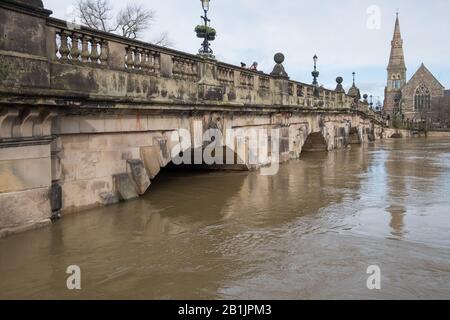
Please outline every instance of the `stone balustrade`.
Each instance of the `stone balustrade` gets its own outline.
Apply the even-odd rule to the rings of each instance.
[[[260,75],[259,78],[259,88],[262,90],[270,90],[270,77],[265,75]]]
[[[230,86],[234,86],[235,84],[235,73],[233,69],[229,67],[228,67],[218,64],[217,69],[217,80],[223,85]]]
[[[85,32],[80,28],[71,28],[72,25],[67,23],[62,23],[58,20],[49,20],[49,27],[48,32],[53,35],[54,47],[55,45],[54,55],[49,57],[49,59],[65,63],[100,65],[108,65],[109,49],[108,42],[102,35],[95,32]]]
[[[108,41],[104,40],[99,37],[94,37],[75,30],[63,29],[57,30],[55,35],[56,47],[55,58],[61,62],[80,63],[85,63],[107,65],[108,61]]]
[[[240,71],[239,76],[239,84],[242,88],[250,90],[253,90],[255,86],[255,78],[253,73],[244,71]]]
[[[40,26],[41,33],[32,40],[43,48],[38,55],[30,53],[26,56],[20,56],[25,52],[12,53],[7,57],[0,51],[0,58],[11,64],[11,68],[29,69],[30,73],[22,72],[18,74],[12,71],[3,83],[16,88],[22,88],[21,92],[38,89],[40,94],[48,96],[45,90],[61,90],[68,93],[82,92],[88,95],[89,99],[105,99],[109,100],[121,99],[134,100],[151,104],[162,99],[166,103],[184,101],[191,104],[220,103],[224,102],[258,106],[272,106],[277,105],[291,107],[358,110],[374,116],[362,102],[355,104],[354,99],[344,93],[324,88],[315,88],[311,85],[235,66],[207,58],[149,44],[81,26],[47,16],[44,11],[36,11],[22,7],[15,14],[29,15],[28,20],[35,19]],[[1,10],[13,10],[21,5],[10,5]],[[31,72],[39,67],[39,78]],[[44,61],[54,65],[53,67],[41,66]],[[282,67],[282,63],[277,63],[277,68]],[[12,24],[19,20],[10,19]],[[21,25],[15,26],[20,31]]]
[[[198,66],[199,62],[192,59],[182,57],[172,56],[173,66],[173,76],[178,79],[181,79],[189,81],[198,81],[199,77],[199,68]]]
[[[125,56],[124,67],[129,71],[141,71],[145,73],[154,74],[156,75],[160,73],[160,53],[154,50],[148,48],[140,47],[127,46],[125,50]]]

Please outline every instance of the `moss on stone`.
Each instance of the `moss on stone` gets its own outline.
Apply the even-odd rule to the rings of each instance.
[[[2,81],[6,80],[11,72],[11,68],[10,64],[2,60],[0,60],[0,81]]]

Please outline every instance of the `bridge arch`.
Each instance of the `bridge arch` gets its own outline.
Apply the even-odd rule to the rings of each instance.
[[[328,146],[327,142],[325,138],[322,134],[321,132],[316,132],[309,134],[306,140],[302,149],[305,152],[323,152],[328,151]]]
[[[349,144],[361,144],[361,137],[359,131],[357,127],[351,127],[349,133]]]

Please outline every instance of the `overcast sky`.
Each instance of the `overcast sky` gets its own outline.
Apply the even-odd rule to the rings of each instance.
[[[329,88],[335,88],[335,77],[340,76],[344,77],[347,89],[351,83],[351,74],[354,70],[357,74],[357,83],[361,90],[382,99],[386,80],[386,72],[395,20],[395,11],[399,8],[401,26],[409,78],[415,72],[422,62],[429,68],[446,88],[450,88],[450,0],[430,0],[426,1],[412,0],[319,0],[313,1],[291,0],[211,0],[210,16],[212,20],[212,26],[217,29],[218,35],[212,46],[217,59],[233,64],[259,62],[260,69],[269,73],[274,65],[273,54],[281,50],[286,56],[285,68],[292,79],[304,82],[311,83],[312,58],[315,53],[319,56],[318,68],[321,73],[319,82]],[[162,32],[168,32],[174,48],[196,54],[202,41],[197,38],[193,30],[196,25],[200,23],[201,5],[199,0],[130,0],[128,1],[141,4],[157,12],[157,19],[149,32],[142,36],[143,40],[150,41],[155,38]],[[54,12],[53,16],[65,19],[75,0],[44,0],[45,7]],[[115,10],[119,10],[126,4],[127,0],[110,0]],[[380,24],[377,23],[377,13],[370,8],[380,8]]]

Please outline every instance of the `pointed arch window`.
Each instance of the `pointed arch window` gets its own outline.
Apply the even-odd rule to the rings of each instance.
[[[423,84],[422,84],[416,89],[415,93],[414,102],[414,109],[417,113],[418,112],[431,109],[431,95],[429,89]]]

